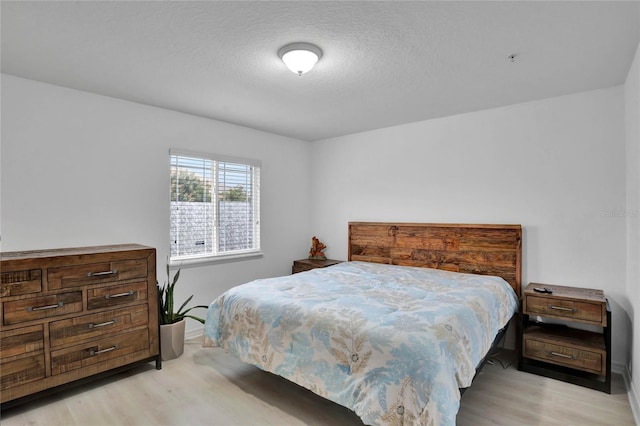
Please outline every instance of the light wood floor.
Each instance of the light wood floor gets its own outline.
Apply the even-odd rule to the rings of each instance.
[[[152,363],[92,384],[73,389],[30,404],[9,409],[2,414],[1,422],[3,426],[28,425],[66,426],[131,425],[220,425],[225,426],[284,425],[362,425],[357,416],[348,410],[321,398],[281,378],[240,363],[219,349],[202,349],[199,342],[189,341],[181,358],[163,363],[162,371],[155,370]],[[620,376],[614,376],[614,390],[612,395],[517,371],[513,366],[505,370],[497,363],[485,367],[472,386],[463,396],[457,425],[634,425],[633,419],[627,396]]]

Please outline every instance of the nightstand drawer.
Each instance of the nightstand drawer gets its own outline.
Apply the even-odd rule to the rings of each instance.
[[[295,263],[294,261],[294,265],[292,268],[292,273],[297,273],[315,269],[314,265],[302,263]]]
[[[524,356],[546,362],[577,369],[601,375],[605,374],[605,359],[602,353],[579,349],[571,346],[551,343],[541,341],[525,336],[523,344]]]
[[[540,315],[552,317],[557,317],[569,320],[578,320],[600,325],[603,321],[603,312],[602,304],[556,299],[549,297],[544,297],[527,295],[525,299],[524,309],[526,314],[532,315]]]
[[[341,263],[343,261],[328,259],[321,260],[315,259],[302,259],[293,261],[292,272],[293,274],[310,270],[318,268],[323,268],[331,266]]]

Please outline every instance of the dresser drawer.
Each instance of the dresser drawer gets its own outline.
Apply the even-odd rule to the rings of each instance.
[[[98,363],[102,363],[121,356],[139,351],[144,350],[149,348],[149,341],[148,330],[145,328],[140,330],[107,337],[102,339],[51,352],[51,374],[55,375],[86,367]]]
[[[91,289],[87,289],[87,307],[89,310],[116,306],[133,302],[147,300],[147,282],[138,282],[106,287]]]
[[[44,347],[44,336],[42,324],[13,330],[0,332],[0,357],[3,361],[0,365],[0,389],[5,390],[12,387],[44,378],[45,374]]]
[[[9,325],[34,320],[78,312],[82,311],[82,291],[76,291],[13,301],[3,303],[4,325]]]
[[[561,318],[569,320],[577,320],[598,325],[603,325],[603,305],[599,303],[591,303],[578,301],[557,299],[527,295],[525,299],[525,314],[541,315]]]
[[[121,281],[132,279],[148,277],[147,264],[146,259],[134,259],[121,261],[107,262],[48,269],[48,289],[52,290],[106,282]]]
[[[35,293],[42,292],[42,271],[38,269],[31,270],[8,272],[4,272],[0,274],[1,278],[0,297],[4,297]]]
[[[0,332],[0,359],[6,359],[10,357],[27,354],[33,352],[41,352],[44,348],[44,334],[42,325],[33,325],[35,326],[25,327],[9,331]]]
[[[601,375],[605,374],[605,360],[606,354],[598,352],[586,350],[567,345],[541,341],[525,336],[523,343],[523,355],[526,357],[555,364]]]
[[[143,326],[149,323],[148,310],[147,304],[135,306],[68,319],[56,321],[49,324],[50,330],[49,334],[51,347],[56,348],[62,346],[67,346],[89,340],[119,333],[139,326]]]
[[[0,390],[5,390],[10,388],[16,386],[43,379],[45,376],[45,368],[44,353],[41,349],[39,352],[24,356],[9,359],[0,363]]]

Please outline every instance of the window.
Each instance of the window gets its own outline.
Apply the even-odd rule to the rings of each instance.
[[[174,151],[170,151],[171,199],[170,260],[174,261],[258,254],[260,250],[260,162],[252,160],[228,158],[210,155]]]

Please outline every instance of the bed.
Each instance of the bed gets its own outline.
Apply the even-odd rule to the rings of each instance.
[[[283,377],[355,412],[366,425],[454,425],[460,402],[460,389],[469,386],[499,333],[504,330],[517,308],[521,282],[521,226],[512,225],[410,224],[349,222],[348,262],[283,277],[263,279],[232,288],[210,304],[205,324],[205,346],[221,347],[242,361]]]

